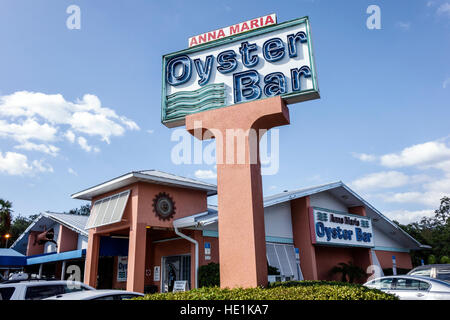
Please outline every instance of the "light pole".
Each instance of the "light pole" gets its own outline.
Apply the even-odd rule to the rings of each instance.
[[[5,236],[4,236],[6,240],[6,243],[5,248],[8,248],[8,243],[10,236],[10,234],[5,234]]]

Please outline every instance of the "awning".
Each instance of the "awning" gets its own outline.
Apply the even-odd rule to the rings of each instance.
[[[295,250],[293,245],[285,244],[266,243],[266,252],[268,264],[273,267],[276,267],[282,276],[290,276],[297,280],[299,279],[299,274],[296,261],[295,254]]]
[[[128,190],[102,199],[95,202],[91,210],[90,216],[85,229],[89,229],[112,224],[116,223],[121,221],[128,199],[131,190]]]
[[[18,252],[12,249],[5,249],[1,248],[0,251],[0,267],[26,266],[26,257]]]
[[[52,253],[40,255],[31,256],[27,257],[27,265],[32,265],[52,262],[82,258],[86,253],[86,249],[79,249],[81,250],[76,250],[59,253]]]

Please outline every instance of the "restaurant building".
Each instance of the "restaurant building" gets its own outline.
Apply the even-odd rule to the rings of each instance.
[[[42,214],[14,244],[13,248],[27,255],[30,267],[39,268],[41,273],[48,269],[66,279],[65,271],[72,263],[80,267],[86,284],[100,288],[115,288],[141,292],[164,292],[173,290],[174,281],[186,281],[187,289],[198,287],[198,268],[211,262],[219,262],[218,206],[208,205],[208,198],[218,193],[215,185],[154,170],[131,172],[74,194],[71,198],[92,201],[90,217],[51,213]],[[413,268],[409,252],[424,247],[343,183],[335,182],[320,186],[284,192],[264,198],[264,215],[266,239],[266,253],[268,264],[279,269],[281,279],[329,280],[340,280],[340,275],[331,273],[331,269],[339,263],[352,263],[366,271],[370,265],[369,274],[373,273],[373,268],[388,269],[393,267],[407,269]],[[39,234],[54,229],[54,243],[46,241],[39,245]]]

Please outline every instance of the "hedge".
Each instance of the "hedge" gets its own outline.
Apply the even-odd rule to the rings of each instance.
[[[205,287],[184,292],[168,293],[161,293],[146,295],[144,297],[136,298],[136,300],[398,300],[395,296],[383,292],[375,289],[370,289],[360,285],[335,282],[313,281],[289,281],[291,282],[276,283],[267,288],[251,288],[245,289],[241,288],[231,289],[221,289],[217,287]]]

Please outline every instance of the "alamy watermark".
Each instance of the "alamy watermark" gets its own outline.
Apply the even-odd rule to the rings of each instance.
[[[80,30],[81,28],[81,10],[79,6],[75,5],[71,5],[67,7],[66,12],[66,13],[70,15],[68,16],[66,21],[66,25],[69,30]]]
[[[261,166],[261,173],[264,175],[273,175],[277,173],[279,169],[279,129],[273,129],[270,131],[263,129],[258,130],[254,129],[245,130],[241,129],[226,129],[224,133],[218,129],[214,129],[202,130],[201,121],[194,122],[194,135],[189,134],[185,129],[179,128],[173,131],[171,137],[171,141],[176,142],[171,151],[171,159],[172,163],[178,165],[195,164],[199,165],[204,164],[208,165],[235,164],[257,164],[259,160]]]

